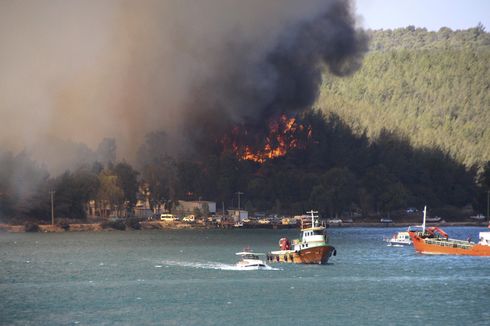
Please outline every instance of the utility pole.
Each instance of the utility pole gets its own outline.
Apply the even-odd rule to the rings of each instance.
[[[487,190],[487,221],[489,221],[490,219],[490,190]]]
[[[234,194],[237,194],[238,198],[238,210],[240,213],[240,196],[245,193],[239,191]]]
[[[54,196],[55,192],[54,190],[50,190],[49,192],[51,197],[51,225],[54,225]]]

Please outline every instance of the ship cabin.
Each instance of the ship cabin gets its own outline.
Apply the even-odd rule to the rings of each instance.
[[[295,251],[307,248],[319,246],[327,244],[327,237],[325,233],[325,227],[311,227],[302,230],[302,238],[300,242],[295,242],[294,247]]]
[[[258,256],[265,256],[265,254],[263,253],[256,253],[248,251],[242,251],[244,252],[239,252],[235,254],[242,257],[242,259],[256,260],[258,260],[261,258]]]
[[[490,232],[480,232],[479,235],[479,244],[484,245],[490,246]]]

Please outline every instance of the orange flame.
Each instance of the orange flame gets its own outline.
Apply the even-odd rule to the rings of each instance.
[[[247,135],[249,131],[234,127],[231,133],[233,139],[231,142],[231,149],[240,159],[253,161],[261,164],[268,160],[285,156],[291,149],[306,147],[306,143],[299,138],[300,134],[305,134],[306,139],[311,138],[311,127],[298,124],[297,119],[293,117],[289,118],[283,113],[278,120],[270,120],[268,127],[268,133],[263,142],[263,148],[256,150],[249,144],[239,146],[238,139],[240,135]]]

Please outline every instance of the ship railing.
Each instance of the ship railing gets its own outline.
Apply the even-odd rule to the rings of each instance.
[[[307,218],[302,218],[301,221],[301,229],[311,228],[312,226],[311,218],[309,217]]]
[[[473,246],[470,242],[462,240],[458,240],[450,239],[451,240],[444,239],[432,238],[428,238],[424,241],[428,244],[432,244],[441,246],[454,248],[469,249]]]

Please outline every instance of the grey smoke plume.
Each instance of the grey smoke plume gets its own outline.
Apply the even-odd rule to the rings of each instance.
[[[323,66],[327,66],[333,73],[344,74],[357,66],[364,49],[363,33],[357,32],[349,1],[331,0],[311,0],[307,1],[221,0],[192,1],[188,0],[144,0],[140,1],[110,0],[27,0],[23,1],[5,0],[0,3],[0,119],[0,148],[18,151],[26,148],[49,167],[55,161],[59,170],[71,163],[63,162],[65,150],[54,144],[87,144],[93,151],[102,138],[116,138],[119,158],[132,159],[147,132],[164,129],[170,135],[177,135],[198,117],[233,122],[260,121],[264,117],[280,111],[297,111],[310,107],[316,96]],[[69,162],[78,161],[71,153]],[[49,141],[54,136],[62,141]]]

